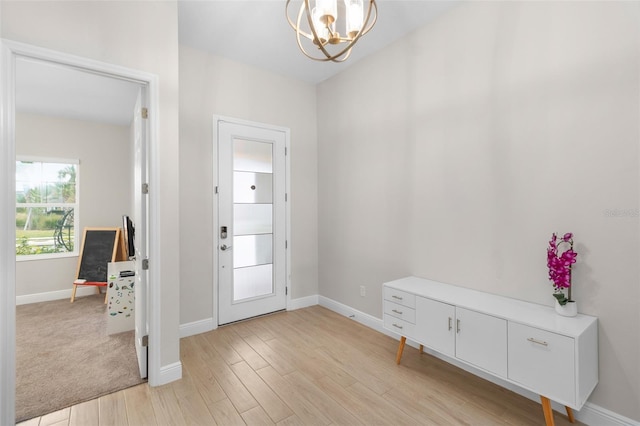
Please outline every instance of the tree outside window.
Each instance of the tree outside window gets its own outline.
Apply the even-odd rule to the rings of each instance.
[[[78,190],[78,160],[19,158],[16,162],[16,254],[18,259],[25,259],[29,257],[55,257],[77,254],[77,246]]]

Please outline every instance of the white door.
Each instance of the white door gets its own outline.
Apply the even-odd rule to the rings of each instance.
[[[133,120],[134,132],[134,199],[133,220],[135,227],[135,255],[136,283],[134,287],[135,305],[135,342],[140,374],[142,378],[147,378],[147,347],[146,336],[148,336],[147,303],[147,286],[148,270],[143,269],[143,260],[147,259],[148,249],[147,235],[148,217],[148,195],[143,192],[143,184],[148,183],[146,145],[147,123],[142,114],[142,88],[138,93],[137,101],[134,108],[134,116]]]
[[[216,226],[218,290],[218,321],[220,325],[280,310],[286,309],[286,169],[285,153],[288,131],[256,124],[241,124],[222,120],[217,122],[218,160],[218,218]]]

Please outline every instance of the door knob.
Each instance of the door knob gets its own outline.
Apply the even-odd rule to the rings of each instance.
[[[224,244],[220,246],[220,249],[223,251],[231,250],[233,248],[230,246],[228,246]]]

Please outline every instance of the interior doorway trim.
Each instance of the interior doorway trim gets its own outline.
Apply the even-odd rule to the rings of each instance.
[[[160,259],[161,248],[157,239],[160,221],[158,181],[159,177],[158,134],[159,85],[157,75],[13,41],[1,39],[1,75],[2,79],[0,89],[1,100],[0,111],[1,137],[0,146],[0,221],[0,424],[14,424],[15,418],[15,222],[13,211],[15,206],[15,63],[17,58],[24,57],[45,61],[108,77],[131,81],[146,86],[145,102],[149,109],[148,122],[148,169],[150,194],[149,201],[149,258]],[[151,385],[159,384],[161,376],[160,351],[160,301],[161,277],[158,262],[150,262],[148,281],[148,299],[149,349],[148,378]]]
[[[285,133],[285,146],[287,154],[285,156],[285,190],[288,199],[285,205],[285,222],[287,246],[285,257],[286,266],[285,278],[286,294],[285,298],[286,302],[286,310],[292,309],[291,252],[292,252],[291,223],[291,178],[290,161],[291,157],[290,140],[290,129],[285,127],[268,124],[214,114],[213,119],[213,167],[216,168],[213,178],[214,182],[213,205],[214,218],[213,223],[213,246],[217,248],[220,240],[218,230],[220,225],[218,215],[219,202],[217,193],[215,191],[219,185],[219,176],[217,168],[218,162],[219,135],[218,133],[219,123],[224,122],[247,126],[252,126],[271,130],[280,131]],[[218,291],[217,256],[214,255],[213,276],[213,325],[212,329],[217,329],[219,321],[218,312]]]

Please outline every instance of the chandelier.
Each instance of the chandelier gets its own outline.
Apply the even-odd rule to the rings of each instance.
[[[302,52],[311,59],[321,61],[343,62],[350,56],[352,47],[365,34],[371,30],[377,19],[377,6],[375,0],[314,0],[315,8],[310,6],[311,0],[303,0],[295,20],[291,19],[289,11],[291,0],[287,0],[285,12],[289,23],[296,33],[297,44]],[[365,14],[364,2],[369,3]],[[315,54],[309,53],[309,49],[314,49]],[[341,29],[344,29],[344,35],[340,34]]]

